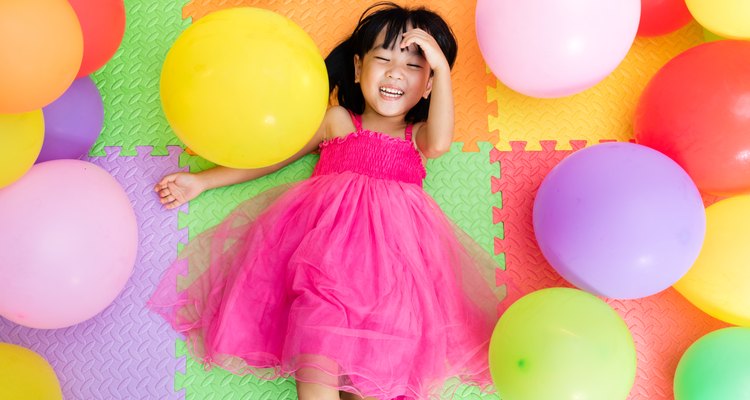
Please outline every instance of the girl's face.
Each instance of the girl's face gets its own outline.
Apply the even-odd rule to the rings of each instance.
[[[382,30],[375,41],[373,48],[361,58],[355,54],[355,80],[359,82],[365,101],[365,110],[370,110],[387,117],[404,115],[419,102],[420,98],[425,98],[429,95],[432,83],[430,66],[415,44],[403,49],[400,48],[401,38],[397,39],[395,45],[389,49],[382,48],[386,30]]]

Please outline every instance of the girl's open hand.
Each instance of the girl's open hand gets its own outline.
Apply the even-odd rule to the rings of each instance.
[[[167,209],[173,209],[193,199],[203,192],[204,188],[199,178],[194,174],[182,172],[166,175],[162,180],[155,185],[154,190],[159,195],[160,201]]]
[[[444,54],[435,39],[428,33],[421,29],[415,28],[404,33],[400,46],[401,48],[405,48],[413,44],[417,45],[422,51],[426,60],[433,71],[448,71],[449,73],[450,68],[449,64]]]

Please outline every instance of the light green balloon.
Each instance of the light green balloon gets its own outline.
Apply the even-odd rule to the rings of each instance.
[[[674,383],[675,400],[715,400],[719,399],[744,400],[750,400],[750,328],[744,327],[734,327],[717,330],[704,336],[691,345],[683,355],[676,369]]]
[[[498,321],[491,340],[489,359],[491,375],[502,400],[611,400],[626,399],[634,383],[636,370],[636,354],[633,339],[625,323],[609,305],[595,296],[579,290],[566,288],[549,288],[528,294],[512,305]]]

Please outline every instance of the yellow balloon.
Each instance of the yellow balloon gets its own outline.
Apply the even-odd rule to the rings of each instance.
[[[21,177],[31,168],[40,153],[44,137],[44,121],[42,111],[38,110],[19,114],[0,114],[0,188],[7,186]]]
[[[713,317],[732,324],[750,327],[750,195],[743,195],[722,200],[706,208],[707,226],[703,247],[696,262],[686,275],[675,284],[674,288],[696,306]]]
[[[317,47],[310,37],[292,21],[271,11],[247,6],[216,11],[200,19],[181,34],[168,53],[161,73],[160,90],[164,113],[177,136],[196,153],[217,164],[237,168],[256,168],[271,165],[289,158],[307,143],[320,125],[328,103],[328,83],[326,67]]]
[[[59,382],[52,367],[45,359],[36,353],[23,347],[5,343],[0,343],[0,399],[31,400],[41,399],[50,400],[62,399],[62,394]]]
[[[724,38],[741,39],[750,39],[750,1],[746,0],[686,0],[686,4],[693,17],[704,27],[715,34]]]

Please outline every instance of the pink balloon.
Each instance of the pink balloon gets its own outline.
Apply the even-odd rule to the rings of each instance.
[[[529,96],[547,98],[568,96],[582,91],[595,85],[612,72],[624,58],[632,45],[638,28],[640,15],[641,0],[478,0],[476,10],[476,27],[478,43],[485,60],[496,77],[511,89]]]
[[[71,326],[93,317],[109,305],[121,291],[132,272],[137,252],[138,236],[136,219],[128,197],[117,181],[103,169],[93,164],[78,160],[55,160],[34,165],[24,177],[0,191],[0,290],[0,315],[21,325],[34,328],[50,329]]]

